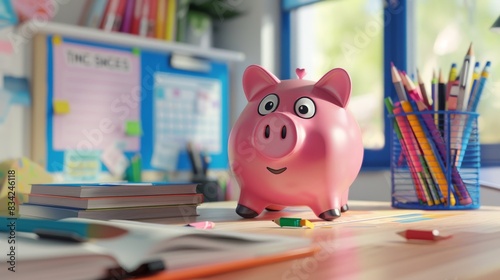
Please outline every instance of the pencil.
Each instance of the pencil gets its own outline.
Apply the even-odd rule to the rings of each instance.
[[[470,109],[472,97],[475,91],[478,86],[478,81],[480,77],[481,74],[480,69],[480,63],[478,62],[475,63],[473,74],[472,77],[472,85],[470,91],[469,98],[468,98],[466,110],[469,111],[470,111]]]
[[[308,220],[306,219],[297,218],[285,217],[281,217],[279,218],[271,221],[273,221],[273,222],[281,227],[307,227],[312,229],[314,228],[314,224]]]
[[[425,182],[420,173],[422,170],[417,153],[418,147],[415,140],[413,135],[406,132],[409,130],[409,125],[405,125],[403,121],[407,121],[404,116],[397,116],[401,113],[401,109],[399,106],[399,113],[395,108],[390,97],[387,97],[384,99],[386,107],[389,112],[393,112],[395,117],[393,123],[393,128],[396,135],[400,143],[401,148],[403,156],[406,158],[408,166],[410,170],[410,174],[414,183],[418,200],[422,203],[433,205],[432,200],[428,198],[426,193],[424,187]],[[406,135],[403,138],[403,130]]]
[[[391,62],[391,73],[392,81],[396,90],[398,97],[400,101],[404,101],[408,100],[406,94],[404,86],[401,78],[395,65]]]
[[[467,99],[466,92],[467,85],[469,81],[470,76],[472,67],[471,64],[474,59],[474,53],[472,43],[471,43],[467,52],[464,58],[464,60],[460,74],[459,79],[459,90],[456,110],[462,111],[466,110],[467,103],[464,101]]]
[[[404,148],[407,152],[407,159],[411,170],[412,166],[416,176],[415,180],[418,184],[415,184],[417,195],[420,201],[430,206],[441,203],[440,202],[437,195],[432,192],[433,188],[433,183],[426,174],[427,170],[423,168],[425,162],[422,158],[421,152],[417,140],[412,132],[408,119],[404,115],[399,101],[394,106],[392,110],[395,116],[396,121],[400,130],[403,141]]]
[[[487,61],[481,74],[481,78],[478,81],[478,85],[472,94],[469,101],[469,105],[467,111],[475,113],[477,111],[477,107],[484,88],[489,76],[489,71],[491,63],[490,61]],[[473,124],[473,119],[469,116],[466,121],[465,130],[462,137],[462,150],[458,154],[456,164],[457,167],[460,168],[464,157],[466,148],[467,148],[470,136],[472,132]]]
[[[466,89],[470,74],[471,66],[471,62],[474,58],[473,48],[471,43],[464,59],[459,78],[458,85],[453,85],[448,102],[449,108],[451,110],[463,111],[466,110],[465,103],[466,95]],[[450,140],[451,144],[450,150],[452,158],[451,162],[455,165],[458,161],[458,156],[462,147],[462,138],[466,115],[464,114],[451,114]]]
[[[433,241],[437,241],[450,238],[452,236],[441,236],[438,230],[405,230],[407,231],[398,232],[397,234],[403,237],[408,240],[418,240]]]
[[[425,86],[425,84],[421,77],[419,70],[417,68],[417,77],[420,90],[421,96],[422,94],[424,104],[429,108],[431,108],[431,105],[428,98],[427,93]]]
[[[486,82],[489,77],[489,70],[491,66],[491,62],[489,61],[488,60],[484,67],[479,80],[478,81],[478,85],[477,87],[472,94],[470,98],[469,103],[467,110],[467,111],[472,112],[476,112],[479,102],[481,96],[485,86]]]
[[[413,131],[416,136],[423,154],[425,160],[438,187],[437,189],[441,192],[440,197],[442,202],[449,203],[449,205],[455,205],[456,201],[454,196],[452,192],[449,192],[448,185],[448,181],[443,171],[443,167],[442,160],[436,156],[430,143],[430,141],[427,137],[418,117],[410,113],[414,113],[411,105],[408,101],[401,102],[404,112],[408,114],[408,119],[411,127]]]
[[[440,156],[442,161],[446,162],[447,158],[446,147],[445,141],[434,123],[430,114],[423,113],[421,116],[425,126],[426,126],[429,133]],[[452,165],[445,164],[443,167],[451,168],[451,176],[452,182],[459,199],[459,203],[462,205],[468,205],[472,203],[472,200],[463,180],[457,168],[454,164]],[[415,102],[419,111],[424,113],[427,109],[425,104],[420,99],[414,99]]]
[[[432,77],[431,85],[432,103],[432,108],[435,113],[434,116],[434,121],[437,128],[439,124],[438,121],[439,114],[436,112],[439,110],[438,105],[438,78],[437,78],[435,70],[433,70]]]
[[[442,135],[444,135],[444,114],[446,103],[446,88],[447,86],[443,76],[441,70],[439,70],[438,83],[438,127]]]
[[[458,73],[457,71],[457,67],[456,63],[452,63],[448,79],[446,93],[446,100],[448,100],[450,94],[451,88],[453,83],[455,83]]]

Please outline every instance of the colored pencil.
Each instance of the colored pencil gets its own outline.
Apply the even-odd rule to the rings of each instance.
[[[398,126],[401,130],[401,134],[407,153],[407,159],[409,162],[409,166],[414,167],[416,185],[415,186],[417,195],[422,202],[430,206],[441,203],[435,191],[433,186],[434,184],[424,172],[429,172],[423,168],[423,161],[418,142],[413,133],[407,118],[402,115],[403,111],[398,101],[393,109]]]
[[[404,86],[401,78],[395,65],[391,62],[391,73],[392,81],[396,90],[398,97],[400,101],[404,101],[408,100],[406,94]]]
[[[464,60],[460,74],[459,79],[459,90],[456,110],[462,111],[466,111],[467,101],[467,95],[466,91],[467,87],[470,77],[472,68],[472,64],[474,60],[474,53],[472,43],[471,43],[467,52],[464,58]]]
[[[433,205],[432,199],[429,199],[424,188],[425,183],[420,173],[422,170],[418,156],[416,152],[419,149],[411,133],[403,137],[402,129],[406,133],[410,126],[403,123],[406,118],[402,116],[396,116],[400,113],[401,109],[399,106],[399,113],[396,109],[390,97],[384,99],[386,107],[389,112],[393,112],[395,116],[393,124],[393,128],[396,135],[400,143],[403,156],[406,158],[408,166],[410,170],[410,174],[414,183],[418,200],[422,203]],[[415,147],[411,150],[410,147]]]
[[[407,231],[398,232],[397,234],[407,239],[408,240],[414,240],[433,241],[437,241],[445,239],[451,238],[451,235],[447,236],[441,236],[438,230],[405,230]]]
[[[415,96],[411,95],[414,99],[420,112],[424,112],[421,116],[426,127],[428,131],[431,136],[437,150],[440,156],[442,161],[446,163],[447,161],[446,145],[444,140],[442,136],[438,130],[430,114],[426,113],[427,109],[425,104]],[[460,205],[468,205],[472,203],[472,200],[463,180],[457,168],[454,164],[447,163],[445,166],[451,166],[451,177],[455,190],[459,200]]]
[[[446,88],[447,86],[443,76],[441,70],[439,70],[438,83],[438,108],[439,112],[438,117],[438,127],[442,135],[444,135],[444,113],[446,105]]]
[[[489,60],[485,65],[481,74],[481,78],[478,81],[478,85],[470,97],[469,104],[466,111],[474,113],[477,111],[477,107],[479,103],[481,96],[489,76],[489,71],[491,64]],[[456,162],[456,167],[460,168],[467,148],[470,136],[472,132],[473,126],[473,119],[470,117],[468,117],[465,126],[465,130],[462,137],[462,149],[459,151]]]
[[[432,110],[435,112],[434,117],[434,121],[437,128],[439,124],[438,121],[439,114],[436,112],[439,111],[438,103],[438,77],[436,76],[436,72],[433,70],[431,85]]]
[[[417,77],[420,90],[421,96],[422,94],[424,104],[429,108],[431,108],[431,104],[430,104],[425,86],[425,84],[421,77],[419,70],[417,68]]]
[[[449,74],[448,79],[446,91],[446,99],[447,101],[449,97],[452,84],[455,83],[458,73],[457,67],[456,63],[452,63]]]
[[[403,101],[401,102],[404,112],[408,114],[407,118],[408,118],[411,127],[419,143],[425,159],[428,166],[434,179],[437,183],[440,191],[440,195],[441,201],[450,205],[455,205],[456,201],[453,193],[449,191],[449,187],[448,181],[443,171],[443,165],[441,159],[437,157],[427,136],[422,126],[418,117],[413,114],[413,109],[411,105],[408,101]]]

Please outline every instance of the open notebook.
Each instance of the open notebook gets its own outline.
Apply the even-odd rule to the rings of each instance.
[[[40,239],[36,234],[17,232],[16,237],[15,263],[9,263],[9,256],[3,253],[0,257],[0,269],[5,274],[12,265],[16,265],[16,272],[12,274],[17,279],[103,279],[113,273],[118,274],[122,271],[130,272],[137,271],[142,265],[150,263],[156,264],[161,263],[165,268],[167,275],[189,271],[191,275],[203,275],[203,271],[210,274],[227,271],[264,263],[258,259],[269,262],[309,255],[314,251],[310,239],[306,239],[276,235],[264,235],[203,230],[173,225],[161,225],[129,221],[101,221],[73,218],[69,221],[100,223],[125,228],[129,232],[117,237],[102,239],[93,239],[87,242],[78,243],[63,241]],[[0,233],[0,240],[7,240],[7,234]]]

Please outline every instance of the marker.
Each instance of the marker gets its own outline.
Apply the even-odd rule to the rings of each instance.
[[[299,218],[282,217],[275,220],[272,220],[273,222],[282,227],[303,227],[314,228],[314,224],[308,220]]]
[[[437,241],[446,239],[451,238],[451,235],[447,236],[441,236],[438,230],[405,230],[407,231],[398,232],[397,234],[407,239],[408,240],[418,240],[433,241]]]
[[[215,227],[215,223],[210,221],[205,221],[201,222],[196,222],[190,223],[184,226],[189,227],[193,227],[197,229],[211,229]]]

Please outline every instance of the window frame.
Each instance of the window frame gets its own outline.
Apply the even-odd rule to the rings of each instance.
[[[384,8],[383,54],[384,88],[384,98],[390,96],[393,100],[397,100],[397,95],[391,79],[390,68],[391,61],[401,69],[414,69],[416,65],[415,61],[415,56],[409,56],[408,53],[415,53],[410,48],[415,45],[414,34],[413,30],[416,23],[413,6],[417,0],[387,0],[387,4]],[[292,72],[291,66],[292,56],[291,48],[292,44],[291,40],[292,38],[291,30],[293,22],[291,20],[291,13],[298,8],[317,3],[325,0],[282,0],[281,13],[281,24],[282,28],[281,37],[281,63],[280,74],[283,79],[289,79]],[[384,135],[386,140],[382,149],[365,149],[362,170],[371,170],[388,169],[390,166],[390,151],[391,145],[390,136],[392,132],[388,117],[384,118]],[[481,166],[500,166],[500,144],[481,144]],[[380,100],[384,116],[388,115],[388,111],[383,104],[383,100]]]

